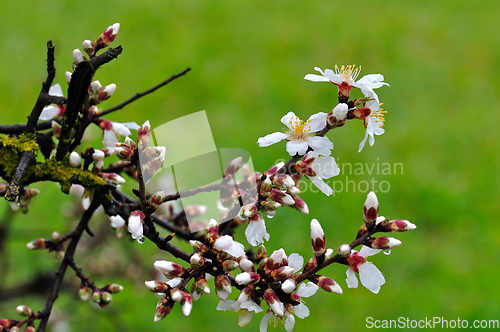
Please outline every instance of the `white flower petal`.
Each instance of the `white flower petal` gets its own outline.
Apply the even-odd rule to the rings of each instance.
[[[286,319],[284,325],[285,328],[287,332],[289,332],[293,330],[295,323],[295,319],[293,315],[289,313],[286,313],[285,315]]]
[[[250,221],[245,231],[245,235],[249,244],[253,246],[256,246],[264,242],[264,239],[269,241],[270,235],[267,233],[264,219],[260,218],[256,221]]]
[[[358,281],[355,275],[355,272],[350,268],[346,271],[347,279],[346,277],[346,282],[349,288],[357,288],[358,286]]]
[[[127,123],[122,123],[123,125],[129,129],[138,130],[140,129],[140,127],[137,123],[133,122],[125,122]]]
[[[373,256],[373,255],[377,254],[383,250],[379,249],[374,249],[363,245],[359,253],[360,256],[365,257]]]
[[[269,134],[263,137],[260,137],[257,142],[259,145],[259,147],[266,147],[276,143],[288,137],[289,136],[284,133],[280,132],[274,132],[276,133]]]
[[[259,331],[262,332],[267,332],[267,330],[269,319],[272,313],[271,311],[268,311],[263,318],[260,323],[259,327]]]
[[[50,95],[64,97],[63,92],[61,87],[60,84],[56,84],[52,86],[51,86],[48,93]]]
[[[384,82],[384,76],[380,74],[369,74],[364,76],[356,82],[359,84],[361,84],[369,87],[373,89],[378,88],[384,85],[390,86],[389,85],[389,84]]]
[[[39,119],[42,120],[48,120],[52,119],[58,115],[60,110],[59,107],[58,107],[54,105],[51,105],[44,107],[40,115]]]
[[[233,300],[228,300],[224,301],[220,300],[216,308],[216,310],[221,311],[228,311],[226,310],[234,311],[232,307],[232,306],[235,301]]]
[[[252,300],[248,300],[241,303],[240,308],[243,308],[249,310],[247,311],[252,311],[256,313],[259,313],[265,310],[262,307]]]
[[[330,155],[332,150],[334,146],[332,142],[326,137],[317,136],[307,137],[306,140],[307,144],[315,151],[320,154],[323,155]]]
[[[309,316],[310,312],[310,311],[305,304],[301,303],[298,305],[293,307],[294,309],[294,314],[299,318],[303,319]]]
[[[286,147],[287,152],[292,156],[297,155],[295,154],[303,155],[305,154],[308,148],[308,144],[306,141],[300,140],[295,140],[287,142]]]
[[[385,279],[383,275],[377,267],[373,263],[367,262],[362,264],[358,265],[359,274],[362,285],[371,291],[376,294],[380,291],[380,287],[385,283]]]
[[[295,118],[297,118],[297,117],[294,112],[289,111],[286,115],[281,118],[281,122],[289,128],[291,128],[292,123],[293,123]]]
[[[288,266],[292,267],[293,268],[295,272],[297,272],[301,270],[304,262],[304,258],[300,255],[296,253],[293,253],[289,256],[288,261]]]
[[[117,134],[123,136],[130,136],[131,134],[131,133],[128,127],[124,124],[116,122],[112,122],[112,130]]]
[[[333,194],[333,189],[320,178],[322,177],[315,176],[313,177],[309,177],[309,180],[322,192],[326,195],[329,196]]]
[[[321,112],[319,112],[319,113],[311,115],[305,124],[306,125],[308,125],[310,129],[310,132],[316,132],[323,129],[326,125],[326,123],[327,113]]]
[[[326,82],[330,81],[327,77],[314,74],[309,74],[305,75],[304,79],[315,82]]]
[[[297,293],[301,298],[306,298],[312,296],[316,293],[319,288],[315,283],[311,282],[307,282],[306,284],[302,283],[299,286]]]
[[[326,69],[324,72],[324,75],[332,82],[338,85],[339,84],[340,84],[344,81],[342,77],[334,72],[330,69]]]
[[[315,172],[319,176],[324,179],[327,179],[336,176],[340,173],[340,170],[336,163],[335,158],[330,156],[322,156],[320,157],[315,157],[315,159],[311,165],[311,167]],[[318,153],[314,152],[309,153],[308,156],[313,156]]]

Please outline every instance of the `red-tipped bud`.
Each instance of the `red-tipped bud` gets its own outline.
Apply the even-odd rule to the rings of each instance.
[[[157,293],[165,293],[172,288],[167,284],[159,281],[151,280],[152,281],[147,281],[145,282],[145,286],[151,291]]]
[[[236,282],[241,285],[253,284],[258,282],[259,280],[260,282],[260,274],[248,271],[242,273],[237,275],[235,279]]]
[[[33,312],[31,308],[25,305],[20,305],[16,307],[16,312],[17,310],[18,314],[24,317],[31,317],[33,314]]]
[[[280,203],[286,205],[294,205],[295,203],[294,199],[289,195],[277,189],[273,189],[271,192],[270,197],[272,200]]]
[[[392,237],[388,237],[382,236],[380,237],[373,238],[366,244],[370,247],[374,249],[388,249],[399,246],[401,245],[401,241]]]
[[[307,215],[309,212],[308,206],[305,201],[298,196],[293,196],[294,202],[296,203],[292,206],[302,213]]]
[[[196,270],[203,266],[205,264],[206,260],[207,259],[197,253],[196,253],[192,255],[190,259],[190,264],[193,269]]]
[[[212,218],[209,222],[208,225],[207,229],[206,238],[209,242],[212,246],[218,238],[219,236],[219,229],[218,224],[216,220]]]
[[[275,250],[271,255],[268,260],[266,264],[266,268],[269,272],[270,271],[282,266],[287,266],[288,264],[288,260],[285,252],[283,248],[278,249],[280,250]]]
[[[416,229],[417,227],[416,225],[406,220],[402,220],[400,219],[398,220],[392,220],[387,223],[384,227],[385,231],[388,232],[400,232],[412,230]]]
[[[238,171],[241,167],[243,158],[241,157],[237,157],[230,162],[224,171],[224,176],[232,176],[238,172]]]
[[[100,89],[98,93],[97,99],[99,102],[104,101],[108,99],[113,95],[116,90],[116,84],[112,83],[103,88]]]
[[[193,304],[193,300],[192,296],[188,293],[187,292],[183,292],[183,297],[180,303],[182,311],[185,316],[189,316],[192,309]]]
[[[263,196],[269,196],[273,188],[272,182],[270,178],[268,177],[266,177],[260,184],[260,194]]]
[[[105,30],[101,35],[95,44],[95,51],[96,51],[103,48],[108,46],[115,39],[120,27],[120,23],[116,23],[106,28]]]
[[[232,271],[238,268],[239,264],[237,261],[230,259],[228,259],[223,261],[222,265],[225,271]]]
[[[156,209],[162,204],[165,197],[165,193],[164,191],[160,191],[158,192],[157,192],[151,197],[150,202],[150,206],[155,209]]]
[[[378,200],[376,195],[372,190],[367,196],[367,198],[364,205],[364,219],[366,223],[373,223],[376,221],[378,214],[379,209],[379,205]]]
[[[154,322],[157,322],[161,320],[167,316],[171,311],[175,303],[169,296],[165,295],[160,300],[157,305],[154,318]]]
[[[319,256],[324,254],[326,250],[325,238],[325,234],[320,224],[317,219],[313,219],[310,224],[311,236],[311,241],[313,250],[316,256]]]
[[[343,292],[339,284],[332,279],[328,278],[324,276],[319,276],[317,281],[317,285],[321,288],[326,291],[335,293],[341,295]]]
[[[284,188],[288,189],[296,185],[294,181],[289,175],[283,174],[276,174],[272,179],[273,184]]]
[[[194,250],[199,253],[199,254],[204,255],[210,251],[210,250],[206,245],[199,241],[195,240],[190,240],[189,242]]]
[[[184,268],[180,265],[176,263],[168,261],[162,260],[158,261],[155,261],[154,266],[157,270],[163,273],[167,278],[172,279],[174,278],[183,276],[186,272]]]
[[[82,301],[87,301],[89,299],[90,295],[90,289],[84,284],[82,284],[79,290],[79,296]]]
[[[83,49],[86,54],[90,56],[94,54],[94,46],[93,42],[89,40],[85,40],[82,44]]]
[[[149,120],[148,119],[141,127],[138,131],[137,138],[137,143],[138,147],[141,151],[145,149],[148,143],[151,133],[151,128]]]
[[[264,299],[268,305],[272,310],[278,317],[282,317],[284,314],[284,307],[283,303],[279,301],[279,299],[273,290],[272,290],[268,288],[265,292],[264,295]]]
[[[294,272],[294,269],[291,267],[287,266],[283,266],[271,271],[270,276],[273,279],[277,281],[281,281],[286,279],[292,276]]]
[[[40,238],[30,242],[26,245],[28,249],[43,249],[47,247],[50,243],[53,243],[49,240],[45,240],[47,239]]]
[[[226,275],[221,274],[215,277],[214,283],[217,295],[221,300],[225,301],[231,293],[232,291],[232,287],[231,283],[229,279]]]
[[[327,121],[329,125],[333,127],[340,121],[344,120],[347,114],[348,110],[348,105],[344,103],[339,103],[327,116]]]

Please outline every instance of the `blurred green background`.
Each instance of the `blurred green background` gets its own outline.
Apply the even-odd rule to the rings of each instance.
[[[323,272],[339,282],[345,292],[341,296],[320,291],[306,302],[312,313],[304,320],[297,319],[295,331],[364,330],[366,318],[419,320],[438,316],[448,320],[500,319],[499,265],[500,199],[498,107],[493,99],[499,94],[500,44],[499,1],[313,1],[131,1],[111,2],[89,0],[84,2],[50,1],[1,2],[0,39],[3,60],[0,72],[1,124],[24,123],[45,79],[46,40],[56,43],[57,82],[66,87],[64,72],[71,69],[72,51],[85,39],[96,39],[105,27],[119,21],[122,25],[114,44],[125,48],[119,58],[98,71],[96,77],[102,84],[117,83],[116,94],[102,106],[108,108],[190,66],[193,70],[184,77],[106,118],[120,122],[150,120],[153,127],[190,113],[205,110],[218,148],[242,148],[251,153],[256,170],[264,171],[279,159],[288,158],[283,142],[261,149],[255,143],[259,137],[281,129],[280,117],[292,110],[304,120],[317,111],[329,112],[335,105],[336,87],[302,80],[316,66],[325,69],[344,64],[362,65],[361,75],[380,72],[391,86],[376,90],[387,112],[384,136],[376,136],[376,144],[356,152],[365,132],[361,121],[353,121],[327,135],[336,144],[332,154],[341,163],[376,165],[401,163],[404,171],[389,175],[364,173],[360,175],[341,173],[335,181],[388,181],[390,190],[377,188],[381,215],[409,220],[419,226],[414,232],[395,234],[404,244],[387,256],[380,254],[371,258],[387,279],[378,296],[364,288],[348,289],[345,283],[345,266],[330,266]],[[158,252],[150,242],[141,246],[124,236],[121,240],[105,237],[83,241],[77,259],[100,287],[114,280],[126,287],[105,310],[77,299],[78,280],[72,271],[67,272],[65,288],[55,305],[52,330],[64,331],[144,330],[149,331],[257,331],[262,314],[256,315],[249,325],[239,329],[237,313],[215,311],[218,300],[214,293],[195,303],[190,317],[184,317],[177,306],[163,322],[152,323],[158,297],[144,288],[143,281],[152,278],[152,265],[155,259],[173,259],[169,254]],[[0,205],[3,225],[10,224],[6,246],[0,259],[0,280],[4,294],[38,275],[51,275],[58,269],[51,253],[27,250],[24,244],[38,237],[49,237],[52,231],[68,232],[81,212],[71,204],[76,198],[62,194],[56,185],[42,183],[34,186],[43,192],[31,202],[29,215],[11,214],[7,203]],[[287,253],[297,252],[310,258],[309,221],[315,217],[323,224],[329,248],[352,240],[362,222],[362,208],[367,192],[364,186],[328,197],[306,191],[302,196],[310,207],[309,217],[285,208],[266,224],[272,239],[266,244],[269,251],[283,247]],[[22,303],[41,310],[48,294],[29,296],[19,289],[20,296],[0,299],[0,318],[16,318],[15,307]],[[93,231],[111,234],[106,216],[100,215],[91,224]],[[93,130],[94,146],[99,148],[101,131]],[[244,242],[243,229],[236,234]]]

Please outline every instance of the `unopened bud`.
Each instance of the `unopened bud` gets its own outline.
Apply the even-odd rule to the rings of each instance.
[[[89,56],[93,55],[94,51],[94,46],[91,40],[85,40],[82,44],[83,49],[85,53],[87,53]]]
[[[151,197],[150,202],[150,206],[155,209],[156,209],[162,204],[165,197],[165,192],[163,191],[158,191]]]
[[[222,265],[225,271],[232,271],[236,269],[239,265],[240,264],[236,261],[231,259],[228,259],[223,261]]]
[[[120,285],[115,283],[112,283],[107,285],[107,289],[112,293],[117,293],[122,291],[123,290],[123,286]]]
[[[319,287],[326,291],[338,294],[342,294],[343,292],[339,284],[332,279],[328,278],[324,276],[319,276],[317,284]]]
[[[70,155],[68,161],[70,165],[71,166],[75,168],[80,168],[81,164],[81,158],[78,152],[72,151]]]
[[[102,295],[102,302],[106,303],[104,304],[108,304],[112,301],[112,297],[111,293],[107,292],[104,292]]]
[[[187,292],[183,292],[183,297],[180,303],[181,303],[181,307],[182,311],[185,316],[189,316],[192,309],[193,304],[193,300],[192,296],[188,293]]]
[[[260,274],[259,274],[252,272],[247,271],[237,275],[235,278],[235,280],[238,284],[242,285],[253,284],[259,281],[260,279]]]
[[[167,284],[159,281],[155,281],[153,280],[151,281],[145,281],[145,285],[150,291],[158,293],[163,293],[170,289],[171,287]]]
[[[343,244],[339,246],[337,251],[340,256],[347,257],[350,255],[351,251],[351,249],[349,245],[347,244]]]
[[[376,221],[378,215],[379,205],[378,200],[376,195],[372,190],[367,196],[367,198],[364,205],[364,219],[366,223],[372,223]]]
[[[96,303],[100,303],[102,298],[102,296],[100,292],[101,291],[94,291],[92,294],[92,301]]]
[[[284,292],[289,294],[289,293],[293,292],[296,288],[297,283],[294,279],[290,278],[288,279],[287,279],[282,283],[281,288]]]
[[[205,263],[206,259],[199,254],[197,253],[196,253],[192,255],[190,259],[190,264],[192,268],[196,270],[203,266]]]
[[[401,241],[392,237],[388,237],[383,236],[370,239],[371,240],[368,244],[371,248],[376,249],[388,249],[399,246],[401,245]]]
[[[49,241],[45,239],[42,238],[38,239],[37,239],[26,244],[27,248],[32,250],[35,249],[44,249],[48,245]]]
[[[16,309],[16,310],[19,314],[20,315],[24,317],[31,317],[33,314],[33,312],[31,308],[25,305],[19,305]]]
[[[85,56],[83,54],[79,49],[75,49],[74,51],[73,49],[73,65],[75,66],[79,64],[81,62],[85,60]]]
[[[181,301],[183,296],[181,291],[178,289],[173,289],[170,294],[171,298],[174,302],[179,302]]]
[[[189,242],[195,251],[202,255],[203,255],[209,252],[210,251],[208,247],[204,244],[202,242],[195,240],[190,240]]]
[[[345,119],[346,116],[348,111],[348,105],[344,103],[340,103],[328,114],[327,119],[327,121],[330,126],[335,126],[336,123]]]
[[[312,219],[311,224],[310,222],[311,236],[311,241],[313,249],[314,252],[316,256],[322,255],[325,253],[326,249],[325,240],[326,242],[325,235],[325,234],[320,224],[317,219]]]
[[[110,84],[105,87],[99,90],[98,96],[98,100],[101,101],[103,101],[109,99],[114,93],[116,89],[116,84]]]
[[[82,284],[79,290],[79,296],[82,301],[85,301],[89,299],[90,295],[90,290],[86,285]]]
[[[56,242],[58,242],[61,240],[61,236],[60,233],[57,232],[53,232],[51,236],[52,240]]]

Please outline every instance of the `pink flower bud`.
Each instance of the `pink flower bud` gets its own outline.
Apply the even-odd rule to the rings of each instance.
[[[190,240],[189,242],[195,251],[202,255],[203,255],[209,252],[210,251],[208,247],[204,244],[202,242],[195,240]]]
[[[144,241],[143,232],[143,221],[145,217],[144,213],[140,211],[133,211],[130,215],[128,222],[128,230],[131,234],[132,238],[137,240],[141,245]]]
[[[374,238],[370,244],[370,247],[374,249],[388,249],[399,246],[401,245],[401,241],[392,237],[388,237],[382,236],[380,237]]]
[[[316,256],[322,255],[325,253],[326,249],[325,241],[326,241],[324,232],[320,224],[317,219],[313,219],[310,224],[311,234],[311,241],[313,249],[314,252]]]
[[[224,171],[224,177],[236,174],[241,167],[243,158],[241,157],[237,157],[231,161]]]
[[[345,119],[346,116],[348,111],[348,105],[344,103],[340,103],[328,114],[327,119],[327,121],[330,126],[335,126],[336,123]]]
[[[151,133],[151,126],[149,121],[148,119],[141,127],[138,131],[137,138],[137,143],[138,147],[141,151],[145,149],[148,143]]]
[[[159,321],[166,317],[171,311],[175,302],[171,300],[169,296],[165,295],[160,300],[157,305],[154,318],[154,322],[158,322]]]
[[[170,294],[171,299],[175,302],[179,302],[181,301],[183,296],[181,291],[178,289],[173,289]]]
[[[145,283],[145,286],[151,291],[157,293],[164,293],[170,289],[171,287],[167,284],[159,281],[155,281],[154,280],[150,281],[146,281]]]
[[[292,267],[286,266],[282,266],[278,268],[272,271],[271,270],[270,277],[273,279],[277,281],[285,280],[286,279],[292,276],[294,272],[294,270]]]
[[[247,271],[237,275],[235,279],[236,282],[241,285],[253,284],[259,281],[260,281],[260,274],[259,274],[252,272]]]
[[[93,55],[94,51],[94,45],[91,40],[86,40],[82,43],[82,47],[85,53],[90,56]]]
[[[18,305],[20,306],[16,307],[16,310],[21,316],[25,317],[29,317],[33,315],[33,312],[31,308],[25,305]]]
[[[158,261],[155,261],[154,266],[157,270],[163,273],[167,278],[172,279],[174,278],[183,276],[185,273],[185,269],[180,265],[176,263],[168,261],[162,260]]]
[[[403,220],[399,219],[400,220],[392,220],[387,223],[384,227],[385,230],[389,232],[400,232],[412,230],[416,229],[417,227],[416,225],[412,223],[407,220]]]
[[[150,206],[155,209],[156,209],[162,204],[165,197],[165,193],[164,191],[160,191],[158,192],[157,192],[151,197],[150,202]]]
[[[116,84],[110,84],[105,87],[99,90],[98,94],[98,98],[96,98],[100,101],[103,101],[109,99],[114,93],[116,89]]]
[[[196,270],[203,266],[205,263],[206,259],[199,254],[197,253],[196,253],[192,255],[190,259],[190,264],[193,269]]]
[[[120,23],[116,23],[106,28],[99,38],[96,43],[96,50],[98,50],[107,46],[114,40],[118,32],[120,27]]]
[[[27,248],[32,250],[35,249],[42,249],[46,248],[50,241],[46,240],[47,239],[39,238],[41,239],[37,239],[26,244]]]
[[[182,311],[185,316],[189,316],[192,309],[193,304],[193,300],[192,296],[188,293],[187,292],[183,292],[183,297],[180,303],[181,303],[181,307]]]
[[[379,205],[378,200],[376,195],[372,190],[367,196],[367,198],[364,205],[364,219],[366,223],[370,223],[376,221],[378,213],[379,207]]]
[[[317,284],[318,286],[326,291],[335,293],[341,295],[343,292],[339,284],[332,279],[328,278],[324,276],[320,276],[319,275]]]
[[[273,312],[279,317],[282,317],[284,314],[284,307],[283,303],[279,301],[279,299],[273,290],[272,290],[268,288],[265,292],[264,295],[264,299]]]

